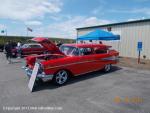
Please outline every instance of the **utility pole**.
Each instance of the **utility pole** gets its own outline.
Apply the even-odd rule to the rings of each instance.
[[[5,29],[5,34],[7,37],[7,29]]]
[[[27,31],[27,38],[28,36],[28,29],[26,29]]]

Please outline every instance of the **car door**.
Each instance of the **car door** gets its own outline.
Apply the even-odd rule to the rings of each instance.
[[[39,45],[31,45],[31,54],[40,54],[44,53],[44,49]]]
[[[29,45],[24,45],[24,47],[22,49],[22,55],[27,55],[31,54],[31,46]]]
[[[85,55],[81,57],[81,60],[84,62],[81,64],[83,72],[86,73],[91,72],[96,70],[97,68],[95,64],[96,62],[95,58],[93,54],[89,55]]]
[[[110,60],[106,59],[110,57],[110,55],[106,52],[108,51],[103,51],[103,52],[96,54],[95,53],[87,54],[84,53],[80,58],[80,63],[81,61],[80,65],[81,69],[80,67],[81,71],[80,70],[81,74],[84,73],[86,73],[99,70],[100,69],[105,68],[103,67],[107,64],[110,64]]]
[[[92,55],[92,50],[91,53],[86,52],[88,53],[86,55],[85,52],[83,54],[81,49],[85,50],[88,48],[80,48],[81,54],[78,58],[78,64],[76,66],[77,70],[78,68],[78,73],[81,74],[82,74],[94,71],[98,68],[95,67],[95,58],[93,54]]]
[[[107,50],[99,50],[99,52],[97,52],[94,54],[95,62],[96,60],[95,64],[94,64],[97,70],[100,69],[105,68],[103,67],[107,64],[111,64],[111,61],[108,59],[111,57],[109,53],[107,53]]]
[[[70,55],[69,56],[64,58],[65,59],[61,59],[63,60],[59,62],[59,65],[65,66],[62,68],[64,68],[71,71],[73,75],[77,76],[78,75],[82,74],[86,72],[88,67],[86,68],[85,69],[86,63],[84,62],[87,62],[88,58],[84,58],[82,57],[84,56],[80,55],[79,48],[74,48],[73,46],[74,49],[73,50],[69,49],[72,51]],[[62,49],[61,47],[61,51],[62,51],[66,54],[68,54],[69,50],[67,50],[68,48],[68,46],[65,50],[65,48]]]

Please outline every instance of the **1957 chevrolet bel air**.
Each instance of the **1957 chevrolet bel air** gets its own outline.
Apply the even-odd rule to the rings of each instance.
[[[41,55],[31,56],[26,57],[26,64],[25,69],[28,76],[30,77],[32,73],[32,71],[34,67],[35,62],[38,62],[40,66],[37,77],[37,79],[44,81],[44,82],[52,80],[56,85],[62,85],[66,83],[69,79],[72,76],[76,76],[87,73],[99,70],[104,70],[105,72],[109,72],[111,69],[111,64],[115,64],[118,62],[118,58],[119,52],[116,51],[111,49],[110,50],[111,46],[109,46],[101,44],[64,44],[59,48],[55,46],[52,42],[45,38],[33,38],[32,40],[37,42],[41,44],[44,47],[51,51],[53,50],[53,53],[51,54],[45,54]]]

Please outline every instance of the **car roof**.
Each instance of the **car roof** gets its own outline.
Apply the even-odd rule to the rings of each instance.
[[[107,45],[101,44],[78,44],[75,43],[71,44],[62,44],[66,46],[71,46],[81,48],[108,48],[112,47]]]

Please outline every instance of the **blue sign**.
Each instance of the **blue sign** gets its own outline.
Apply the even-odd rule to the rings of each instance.
[[[138,42],[137,45],[137,47],[138,51],[142,51],[142,42]]]

